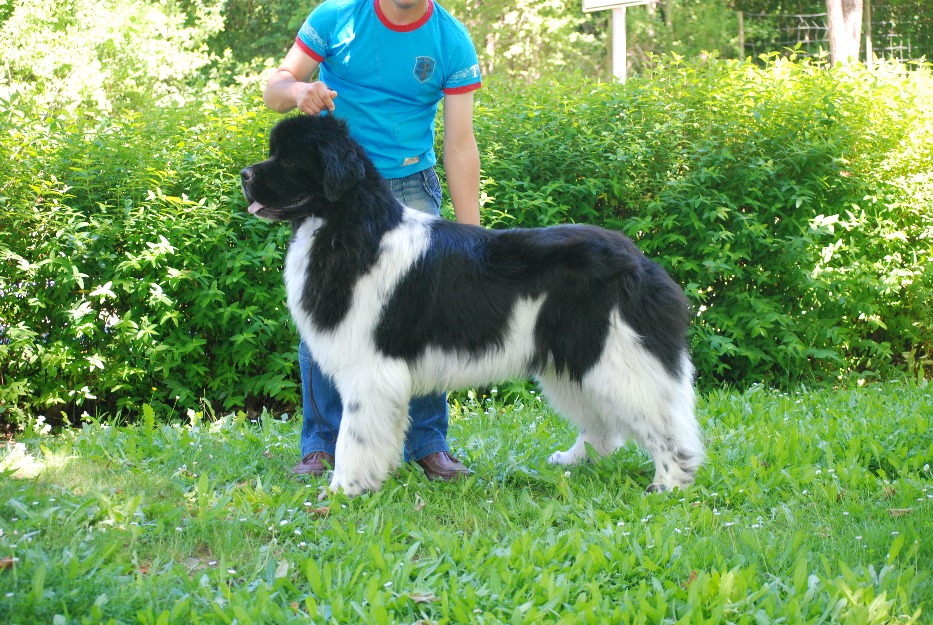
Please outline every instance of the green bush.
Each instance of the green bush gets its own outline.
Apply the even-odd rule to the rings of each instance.
[[[928,70],[835,68],[776,60],[765,67],[713,59],[687,63],[675,57],[660,60],[650,74],[619,85],[573,80],[530,86],[489,85],[477,95],[476,129],[483,157],[483,220],[492,228],[586,221],[625,231],[684,285],[696,308],[691,343],[701,385],[793,384],[889,374],[908,365],[921,373],[933,349],[933,145],[933,81]],[[0,423],[19,425],[39,415],[76,421],[84,411],[135,415],[141,403],[182,413],[189,408],[295,407],[299,399],[294,330],[289,323],[280,276],[289,230],[245,215],[237,172],[265,154],[268,131],[277,118],[254,97],[242,102],[228,93],[223,103],[119,113],[46,115],[1,98],[0,184]]]
[[[516,89],[500,85],[479,95],[475,124],[482,152],[485,222],[493,226],[541,226],[566,221],[593,223],[625,231],[685,286],[697,312],[691,343],[701,380],[704,384],[764,382],[784,386],[806,381],[834,379],[852,373],[868,377],[905,362],[922,363],[933,349],[933,317],[928,306],[933,289],[933,86],[929,68],[909,72],[900,67],[883,67],[874,73],[859,67],[827,69],[815,63],[772,60],[763,68],[744,62],[684,61],[677,57],[660,59],[649,74],[619,84],[596,84],[579,79]]]
[[[288,228],[271,228],[244,213],[238,171],[264,153],[271,117],[261,116],[261,104],[253,100],[247,104],[205,105],[195,108],[153,110],[145,114],[125,112],[112,118],[53,118],[31,124],[23,113],[9,109],[2,114],[20,116],[0,141],[5,168],[0,179],[1,230],[0,257],[0,407],[0,420],[19,420],[39,413],[76,420],[82,411],[114,413],[145,402],[184,410],[206,399],[213,406],[229,408],[257,401],[293,405],[297,400],[295,336],[288,323],[280,275]]]

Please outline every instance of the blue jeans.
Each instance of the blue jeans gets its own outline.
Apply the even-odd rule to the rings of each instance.
[[[299,361],[302,385],[303,422],[300,440],[300,449],[302,457],[314,451],[322,451],[334,455],[343,409],[340,396],[331,379],[322,373],[319,367],[313,360],[305,344],[302,340],[299,345]],[[412,398],[409,408],[411,422],[406,437],[404,448],[405,461],[418,460],[432,453],[449,451],[446,440],[448,427],[448,407],[446,394]],[[392,192],[400,202],[414,209],[436,215],[440,215],[441,193],[439,181],[433,169],[428,169],[405,177],[389,180]]]

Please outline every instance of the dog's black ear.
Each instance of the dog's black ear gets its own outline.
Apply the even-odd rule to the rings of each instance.
[[[325,197],[332,202],[341,198],[349,191],[362,182],[365,177],[365,165],[359,153],[359,148],[351,142],[328,142],[320,146],[320,150],[323,166],[322,184]]]

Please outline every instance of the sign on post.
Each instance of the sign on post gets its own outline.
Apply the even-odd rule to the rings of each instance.
[[[583,0],[583,12],[590,12],[612,9],[612,70],[617,79],[624,82],[626,78],[626,7],[640,5],[649,4],[655,0]]]

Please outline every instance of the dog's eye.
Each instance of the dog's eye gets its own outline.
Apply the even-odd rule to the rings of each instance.
[[[294,160],[287,158],[283,158],[285,159],[281,159],[281,165],[286,168],[293,168],[297,165],[296,164]]]

